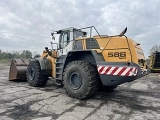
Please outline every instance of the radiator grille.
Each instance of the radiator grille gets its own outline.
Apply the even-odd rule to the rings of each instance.
[[[86,40],[86,49],[99,49],[99,46],[97,42],[94,38],[89,38],[87,39]]]

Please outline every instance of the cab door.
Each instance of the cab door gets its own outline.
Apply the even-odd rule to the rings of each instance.
[[[71,40],[70,33],[69,31],[65,31],[60,34],[59,43],[59,48],[58,52],[59,56],[63,55],[67,55],[68,52],[73,49],[73,40]]]

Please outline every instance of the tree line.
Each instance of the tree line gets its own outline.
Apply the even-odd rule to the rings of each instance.
[[[20,52],[18,51],[11,52],[7,52],[3,51],[0,49],[0,60],[9,60],[15,58],[24,58],[28,59],[32,58],[32,52],[28,51],[29,50],[24,50]]]
[[[24,50],[20,52],[21,51],[16,51],[8,52],[2,51],[0,48],[0,60],[9,60],[15,58],[20,58],[31,59],[33,55],[32,52],[31,52],[28,50]],[[156,51],[159,52],[160,52],[160,45],[156,45],[152,46],[152,47],[149,52],[149,55],[151,55],[155,53]],[[34,52],[34,57],[32,58],[39,57],[40,57],[40,55],[36,53],[36,55]]]
[[[154,54],[156,52],[160,52],[160,45],[157,44],[153,46],[152,47],[149,52],[150,55]]]

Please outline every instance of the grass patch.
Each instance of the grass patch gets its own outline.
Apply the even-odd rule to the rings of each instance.
[[[11,60],[0,60],[0,66],[9,66],[11,62]]]

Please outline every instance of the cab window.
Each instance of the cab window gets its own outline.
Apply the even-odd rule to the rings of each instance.
[[[86,32],[78,31],[74,31],[74,39],[81,37],[86,37],[87,32],[86,34]]]
[[[60,41],[60,45],[59,43],[60,47],[60,48],[64,48],[69,42],[69,32],[63,32],[62,34],[61,32]]]

